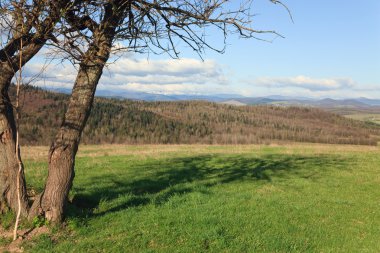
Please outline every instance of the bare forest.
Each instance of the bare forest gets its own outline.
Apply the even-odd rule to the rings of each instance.
[[[97,98],[82,136],[83,143],[90,144],[116,143],[123,144],[191,144],[195,143],[208,144],[257,144],[275,142],[305,142],[347,144],[376,145],[380,138],[380,127],[374,124],[351,120],[335,114],[314,108],[267,106],[233,106],[201,101],[157,102],[151,102]],[[67,107],[67,95],[42,90],[30,87],[21,92],[24,96],[24,111],[21,123],[21,134],[23,143],[29,145],[48,145],[51,141]]]

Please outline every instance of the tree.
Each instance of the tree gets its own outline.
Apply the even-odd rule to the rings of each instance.
[[[19,70],[13,62],[20,54],[18,45],[23,42],[23,54],[22,66],[29,60],[46,44],[54,46],[53,53],[78,65],[78,72],[63,121],[49,150],[48,166],[48,174],[44,191],[37,197],[30,210],[29,217],[40,215],[53,222],[60,222],[63,217],[68,194],[73,183],[75,159],[82,132],[92,107],[95,91],[103,70],[113,53],[131,52],[140,53],[166,53],[173,57],[179,57],[178,42],[184,43],[201,56],[205,49],[223,52],[224,46],[219,49],[208,43],[205,32],[208,28],[218,32],[224,40],[232,33],[244,38],[252,38],[261,33],[276,33],[272,31],[255,30],[250,25],[253,17],[250,13],[251,0],[242,2],[237,6],[235,1],[225,0],[213,0],[209,1],[199,0],[118,0],[32,1],[28,6],[27,1],[7,2],[7,9],[2,6],[3,20],[7,20],[7,14],[11,14],[11,23],[4,26],[14,31],[0,52],[1,69],[5,74],[0,81],[3,99],[0,105],[0,148],[5,151],[0,159],[2,174],[2,202],[14,209],[15,179],[7,174],[16,172],[14,161],[15,152],[14,133],[15,125],[12,108],[7,91],[13,76]],[[23,214],[27,213],[27,202],[24,177],[22,177]],[[26,25],[22,30],[18,29],[23,21]],[[275,3],[279,1],[269,0]],[[61,15],[64,19],[60,20]]]
[[[83,129],[90,113],[93,102],[95,91],[103,70],[112,53],[125,52],[133,52],[144,53],[149,51],[156,53],[167,53],[173,57],[179,57],[179,52],[176,46],[179,41],[183,42],[201,56],[205,48],[222,52],[224,48],[218,49],[208,43],[204,32],[206,28],[211,28],[218,30],[224,39],[230,34],[236,33],[242,38],[252,38],[261,33],[276,33],[272,31],[255,30],[249,26],[252,20],[250,13],[250,1],[242,2],[237,9],[229,10],[228,5],[233,1],[223,0],[214,0],[210,1],[198,0],[167,0],[163,1],[123,0],[111,0],[109,1],[85,1],[81,3],[75,3],[65,16],[66,23],[61,26],[61,39],[57,39],[54,46],[62,53],[62,57],[70,60],[79,67],[67,110],[62,124],[50,148],[49,155],[49,166],[48,175],[44,191],[33,205],[31,213],[45,216],[49,220],[55,222],[61,221],[63,217],[68,194],[72,185],[74,174],[75,158]]]
[[[16,155],[18,148],[15,143],[16,135],[16,124],[13,113],[13,107],[8,94],[8,90],[12,80],[17,72],[32,58],[38,53],[50,37],[56,24],[70,1],[66,0],[37,0],[31,1],[22,0],[18,1],[0,1],[0,29],[1,42],[0,57],[0,93],[1,93],[0,106],[0,191],[1,212],[8,208],[16,210],[17,206],[17,182],[18,160]],[[28,206],[24,175],[22,174],[19,180],[21,199],[22,215],[26,217]]]

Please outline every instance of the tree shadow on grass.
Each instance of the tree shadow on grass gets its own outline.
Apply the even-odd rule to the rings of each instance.
[[[286,180],[294,177],[303,178],[307,180],[317,180],[325,171],[336,169],[345,169],[349,161],[338,156],[332,155],[307,156],[278,154],[255,157],[236,155],[205,155],[162,160],[158,160],[154,162],[143,162],[132,167],[125,163],[125,168],[120,168],[119,173],[110,175],[106,171],[100,176],[86,175],[86,181],[75,187],[75,193],[68,216],[100,216],[105,214],[152,203],[160,205],[166,202],[174,195],[180,195],[197,191],[204,191],[201,193],[208,193],[207,189],[218,184],[226,184],[241,181],[251,181],[270,182],[274,180]],[[117,204],[102,211],[96,210],[102,201],[112,201],[118,199]],[[126,171],[133,172],[134,177],[130,178],[131,173],[122,173]],[[128,194],[128,198],[121,198]]]

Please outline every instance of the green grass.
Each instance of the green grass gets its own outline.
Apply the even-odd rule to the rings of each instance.
[[[241,146],[140,146],[127,154],[113,155],[112,147],[105,155],[90,156],[91,152],[101,149],[82,149],[76,164],[76,174],[65,228],[55,229],[51,234],[38,237],[24,246],[26,252],[380,252],[380,153],[378,148],[354,148],[340,150],[340,146],[281,146],[277,147]],[[42,189],[45,172],[43,162],[30,160],[26,164],[27,179],[34,188]],[[119,145],[118,149],[129,149]]]
[[[344,115],[348,118],[352,118],[351,119],[363,121],[370,122],[378,124],[380,124],[380,114],[378,113],[356,113],[358,114],[354,114]]]

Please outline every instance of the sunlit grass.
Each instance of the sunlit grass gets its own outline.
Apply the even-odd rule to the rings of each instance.
[[[380,153],[378,147],[292,144],[267,146],[251,145],[228,146],[186,145],[155,145],[133,146],[81,146],[76,165],[76,174],[65,228],[27,244],[26,251],[39,252],[380,252],[380,204],[379,200],[380,184]],[[30,186],[41,190],[46,174],[46,164],[43,157],[32,156],[25,160],[27,179]],[[26,148],[30,155],[34,150]]]
[[[378,124],[380,124],[380,113],[359,113],[355,114],[351,114],[345,115],[348,119],[349,118],[357,120],[372,122]]]

